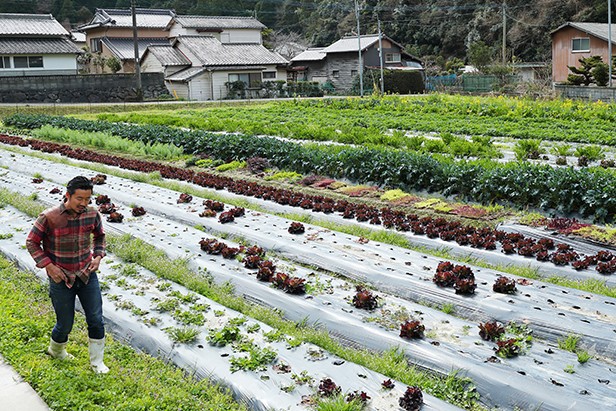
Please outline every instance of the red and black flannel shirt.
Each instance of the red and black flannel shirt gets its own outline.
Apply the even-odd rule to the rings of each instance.
[[[52,263],[61,268],[67,276],[66,285],[70,288],[73,284],[77,275],[86,284],[89,278],[89,272],[87,268],[94,255],[105,257],[105,237],[101,216],[96,209],[88,206],[87,211],[79,214],[68,210],[63,203],[58,206],[50,208],[41,213],[35,222],[26,240],[27,249],[35,261],[37,267],[42,268]],[[94,242],[94,248],[92,249],[91,235]]]

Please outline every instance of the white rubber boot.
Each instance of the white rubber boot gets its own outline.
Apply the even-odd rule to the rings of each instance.
[[[96,373],[105,374],[109,372],[109,368],[104,364],[103,360],[105,343],[105,339],[95,339],[89,338],[89,354],[91,366],[92,370]]]
[[[47,350],[47,352],[51,357],[62,360],[68,359],[69,360],[75,358],[70,354],[68,354],[66,350],[66,346],[68,342],[60,343],[55,342],[51,337],[50,340],[50,344]]]

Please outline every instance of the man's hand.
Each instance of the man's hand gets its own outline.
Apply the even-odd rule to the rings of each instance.
[[[66,276],[62,270],[57,266],[52,263],[45,266],[45,267],[47,274],[55,283],[59,283],[63,281],[66,281]]]
[[[97,256],[92,259],[87,268],[89,273],[91,273],[97,271],[99,267],[102,257],[101,256]]]

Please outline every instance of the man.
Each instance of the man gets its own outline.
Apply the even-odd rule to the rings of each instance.
[[[64,203],[46,210],[37,218],[26,240],[27,249],[35,261],[37,267],[45,269],[49,278],[49,292],[56,315],[56,323],[52,331],[48,354],[55,358],[62,359],[73,358],[66,350],[68,336],[73,327],[75,311],[75,298],[78,297],[84,310],[88,327],[90,360],[92,368],[96,373],[107,373],[109,370],[103,362],[105,335],[102,313],[102,298],[96,272],[102,259],[105,255],[105,235],[103,230],[101,214],[94,208],[88,207],[92,197],[93,183],[85,177],[79,175],[68,182]],[[92,238],[95,245],[92,250]]]

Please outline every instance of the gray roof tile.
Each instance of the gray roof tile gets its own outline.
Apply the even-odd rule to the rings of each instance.
[[[82,52],[78,47],[67,38],[0,38],[0,55],[15,55],[48,54],[78,54]]]
[[[179,15],[175,17],[175,21],[184,28],[201,29],[261,29],[266,28],[266,26],[254,18],[250,17],[224,16],[205,16],[187,15],[181,16]]]
[[[172,81],[187,81],[207,70],[203,67],[191,67],[186,69],[185,69],[175,73],[165,78],[165,80]]]
[[[191,64],[190,60],[185,56],[178,50],[174,48],[169,44],[165,45],[152,45],[148,47],[148,52],[152,54],[163,66],[181,66],[185,65],[190,66]]]
[[[309,48],[291,59],[292,62],[303,61],[318,61],[322,60],[326,57],[326,53],[323,52],[323,48]]]
[[[200,64],[204,66],[225,66],[248,65],[285,64],[289,63],[286,59],[278,54],[267,49],[262,44],[224,44],[215,38],[207,36],[179,36],[176,41],[178,41],[186,47],[199,58],[200,62],[193,62],[193,64]]]
[[[358,52],[358,40],[356,36],[352,37],[345,37],[335,42],[329,46],[324,48],[322,52],[326,53],[349,52]],[[376,42],[378,42],[378,35],[365,35],[361,37],[361,49],[363,50],[374,44]]]
[[[101,26],[118,27],[132,27],[132,17],[130,9],[96,9],[93,19],[87,24],[79,28],[84,29]],[[168,9],[142,9],[136,8],[136,18],[137,26],[141,28],[158,28],[162,29],[167,27],[170,23],[174,15],[173,11]]]
[[[115,38],[105,37],[100,40],[121,60],[134,60],[134,46],[132,38]],[[169,43],[168,39],[164,38],[139,38],[138,41],[139,57],[142,58],[148,46],[153,45],[168,45]]]
[[[0,36],[4,36],[35,35],[43,37],[48,36],[69,36],[68,31],[50,14],[24,14],[0,13]]]
[[[553,33],[563,28],[569,26],[585,32],[594,36],[602,39],[608,42],[608,36],[609,32],[607,23],[589,23],[567,22],[551,32]],[[613,44],[616,44],[616,24],[612,24],[612,30],[611,35]]]

